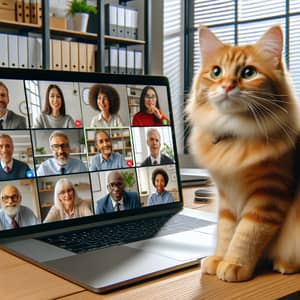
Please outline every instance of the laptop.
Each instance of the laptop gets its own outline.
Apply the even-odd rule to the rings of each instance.
[[[45,269],[97,293],[106,292],[167,273],[198,264],[201,258],[212,254],[215,244],[216,216],[212,214],[184,208],[176,144],[169,83],[166,77],[64,72],[43,70],[1,69],[0,88],[8,90],[5,102],[0,104],[16,114],[14,118],[26,122],[26,127],[11,126],[6,122],[0,132],[0,144],[8,144],[13,151],[13,167],[19,166],[15,178],[1,169],[0,192],[0,244],[2,248]],[[145,117],[140,112],[140,103],[146,96],[148,102],[159,103],[159,109],[162,119]],[[153,165],[148,161],[151,157],[150,132],[158,139],[160,161]],[[105,105],[114,106],[107,123],[104,117]],[[13,203],[13,208],[5,205]]]

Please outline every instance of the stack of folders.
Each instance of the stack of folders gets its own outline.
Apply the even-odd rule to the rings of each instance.
[[[31,68],[42,68],[42,40],[40,36],[25,36],[0,33],[0,43],[1,47],[0,56],[0,67]]]
[[[32,34],[29,36],[25,36],[0,33],[0,43],[1,47],[0,56],[0,67],[25,68],[41,69],[43,67],[42,56],[42,40],[40,36]],[[62,40],[50,40],[50,68],[56,70],[70,71],[95,72],[95,45],[91,44],[66,41]]]
[[[16,0],[15,3],[15,20],[18,22],[37,24],[41,25],[42,21],[42,0]]]
[[[143,75],[143,52],[140,50],[110,46],[105,49],[105,72],[110,73],[117,74],[115,73],[124,74],[128,74]]]
[[[112,36],[130,39],[138,39],[138,13],[137,9],[123,6],[119,5],[105,4],[105,34]]]
[[[51,69],[56,70],[82,72],[95,72],[95,45],[87,43],[83,43],[70,41],[50,39],[50,45],[51,43],[50,52],[50,65]]]

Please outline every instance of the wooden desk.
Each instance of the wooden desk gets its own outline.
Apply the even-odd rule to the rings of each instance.
[[[125,300],[142,299],[182,299],[186,300],[191,299],[220,299],[224,300],[231,299],[249,299],[261,300],[276,299],[287,294],[291,293],[300,289],[300,274],[290,275],[285,275],[269,272],[264,272],[258,275],[251,281],[239,283],[228,283],[218,280],[215,276],[201,275],[199,267],[194,267],[167,275],[124,289],[104,295],[100,295],[90,292],[83,288],[37,267],[14,256],[0,249],[0,296],[1,300],[52,299],[76,300],[105,299],[120,299]],[[193,201],[193,194],[194,188],[189,188],[184,190],[185,206],[197,209],[202,209],[209,210],[214,209],[214,205],[210,204]]]

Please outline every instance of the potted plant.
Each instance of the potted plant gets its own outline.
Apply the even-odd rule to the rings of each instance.
[[[162,148],[161,151],[163,153],[167,155],[171,158],[174,159],[174,153],[172,149],[168,144],[164,143]]]
[[[82,135],[80,138],[80,152],[85,153],[86,151],[85,137]]]
[[[68,15],[72,16],[71,20],[71,24],[70,29],[77,31],[86,32],[88,22],[89,14],[96,14],[98,10],[94,6],[87,4],[86,0],[71,0],[69,4],[68,11]]]
[[[43,147],[36,147],[35,150],[36,154],[41,154],[39,155],[45,154],[45,148]]]
[[[129,192],[134,185],[135,183],[135,178],[133,173],[132,172],[124,171],[121,173],[125,183],[128,189]]]

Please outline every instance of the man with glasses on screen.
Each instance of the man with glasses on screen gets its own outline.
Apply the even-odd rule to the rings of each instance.
[[[84,163],[80,160],[75,158],[71,158],[70,155],[71,151],[68,136],[64,132],[60,131],[53,131],[49,138],[49,142],[53,157],[48,159],[42,163],[40,165],[37,170],[37,175],[39,176],[56,175],[60,175],[73,173],[84,172],[88,171],[88,170]]]
[[[119,171],[113,171],[108,174],[107,180],[107,188],[109,193],[105,196],[97,201],[96,206],[96,214],[100,214],[112,212],[116,212],[130,209],[139,208],[141,205],[136,192],[129,192],[125,191],[125,186],[124,179],[122,175]]]
[[[24,129],[28,126],[26,124],[26,120],[24,117],[17,114],[12,111],[7,109],[8,104],[10,99],[9,100],[9,95],[7,86],[2,82],[0,80],[0,129]]]
[[[25,206],[21,205],[22,198],[20,192],[15,186],[11,185],[5,185],[2,189],[0,195],[1,202],[0,219],[0,230],[11,229],[15,229],[21,227],[33,225],[40,223],[37,218],[34,214],[31,209]]]

